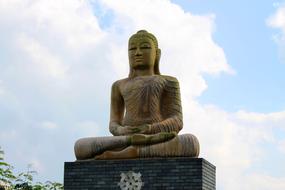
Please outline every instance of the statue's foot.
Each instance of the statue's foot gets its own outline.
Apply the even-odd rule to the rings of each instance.
[[[107,158],[108,157],[110,157],[110,151],[105,151],[105,152],[99,155],[95,156],[95,159],[98,160],[103,160]]]
[[[129,140],[131,145],[148,145],[155,144],[163,142],[165,142],[174,138],[178,134],[175,132],[161,132],[163,133],[154,134],[150,135],[138,134],[131,135]]]
[[[95,156],[96,161],[97,160],[101,160],[116,159],[124,159],[137,158],[138,156],[138,149],[132,146],[130,146],[120,151],[106,151],[103,153],[99,155]]]

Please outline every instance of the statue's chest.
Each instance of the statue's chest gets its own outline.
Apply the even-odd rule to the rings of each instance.
[[[122,93],[125,100],[135,98],[134,95],[140,96],[141,98],[147,96],[155,97],[161,94],[165,85],[165,80],[162,78],[152,76],[150,77],[139,77],[132,79],[126,83],[123,89],[122,88]]]
[[[152,77],[139,77],[132,79],[126,83],[125,87],[122,90],[122,94],[127,108],[131,107],[135,109],[140,112],[147,113],[151,111],[153,109],[158,109],[161,97],[165,84],[165,80],[162,78],[154,76],[150,76]]]

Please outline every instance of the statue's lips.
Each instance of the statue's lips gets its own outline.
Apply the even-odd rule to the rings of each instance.
[[[144,60],[141,58],[135,58],[135,60],[134,58],[135,62],[142,62]]]

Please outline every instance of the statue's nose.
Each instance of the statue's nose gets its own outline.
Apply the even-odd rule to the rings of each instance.
[[[142,55],[142,53],[140,49],[141,48],[137,48],[135,52],[135,55]]]

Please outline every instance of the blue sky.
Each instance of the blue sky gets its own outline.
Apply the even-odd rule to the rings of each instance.
[[[201,143],[201,156],[217,166],[217,189],[226,190],[285,190],[285,111],[284,90],[285,78],[283,74],[285,67],[284,53],[285,47],[285,1],[242,1],[184,0],[180,1],[158,0],[95,0],[91,1],[69,0],[55,1],[1,0],[0,7],[0,145],[5,151],[5,159],[19,170],[24,170],[30,162],[39,173],[37,179],[63,181],[63,162],[74,160],[73,145],[77,139],[89,136],[103,136],[110,135],[108,128],[110,88],[113,82],[128,75],[127,42],[130,35],[141,29],[145,29],[156,35],[162,52],[160,68],[161,73],[177,77],[180,83],[183,109],[184,127],[181,133],[194,133]]]
[[[271,112],[283,110],[285,103],[285,98],[283,92],[285,81],[284,73],[285,65],[278,53],[278,48],[271,35],[277,31],[268,27],[265,21],[269,16],[275,12],[278,1],[214,1],[210,0],[206,1],[195,0],[189,1],[185,0],[183,1],[174,1],[182,6],[186,10],[198,14],[214,13],[216,17],[215,21],[216,29],[213,35],[214,40],[223,48],[226,54],[228,62],[234,69],[238,73],[234,76],[222,75],[218,77],[206,76],[208,87],[206,92],[198,99],[204,103],[212,103],[217,104],[227,110],[234,111],[241,109],[245,109],[250,111],[263,112]]]

